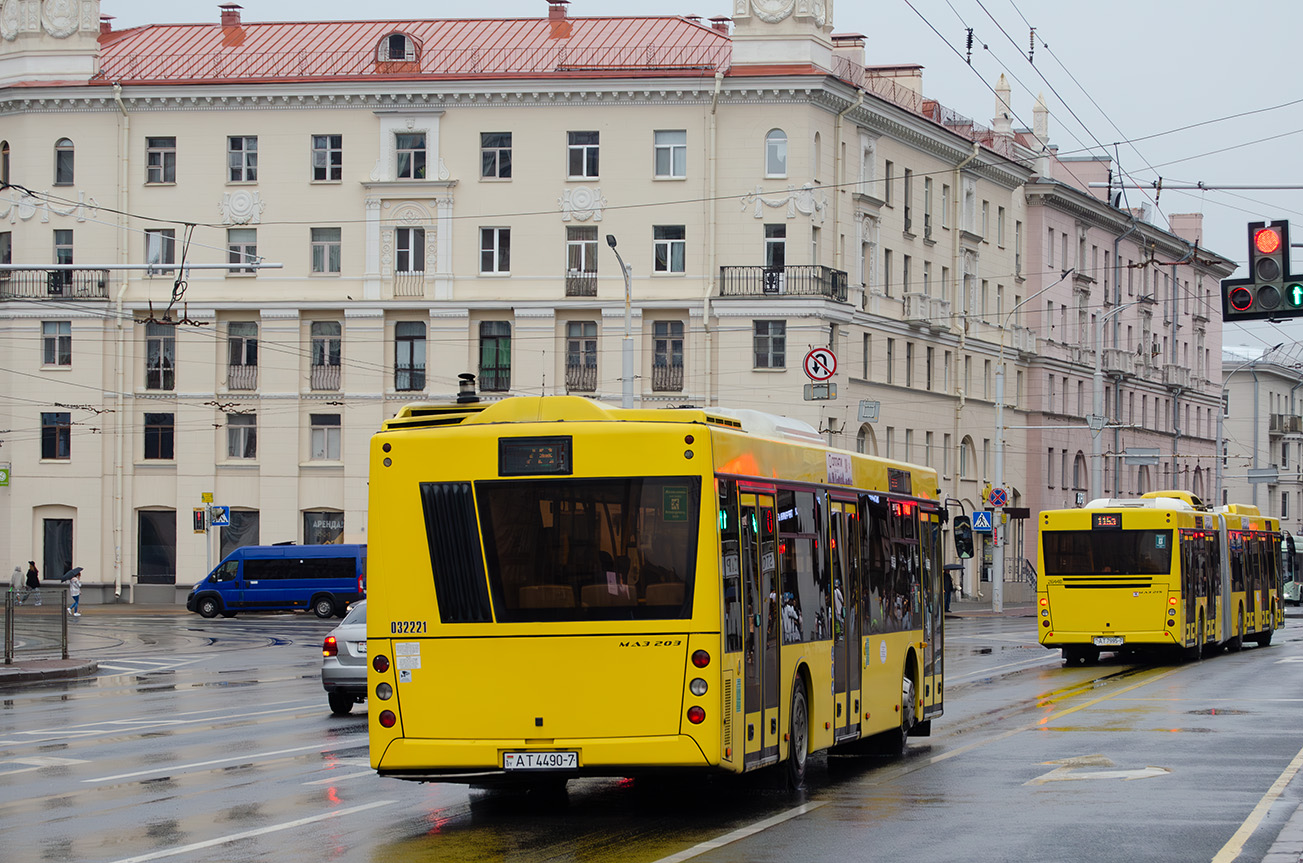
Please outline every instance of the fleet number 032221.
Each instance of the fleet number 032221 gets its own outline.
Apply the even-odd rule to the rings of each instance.
[[[397,635],[404,634],[423,634],[427,633],[427,621],[391,621],[391,634]]]

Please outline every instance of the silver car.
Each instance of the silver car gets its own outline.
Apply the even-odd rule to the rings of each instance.
[[[366,600],[362,600],[353,604],[340,624],[325,637],[323,644],[322,681],[332,713],[340,716],[348,714],[354,704],[365,700],[367,693]]]

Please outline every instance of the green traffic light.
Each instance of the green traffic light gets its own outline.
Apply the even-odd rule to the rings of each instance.
[[[1293,308],[1299,308],[1303,307],[1303,283],[1294,283],[1287,286],[1286,291],[1288,305]]]

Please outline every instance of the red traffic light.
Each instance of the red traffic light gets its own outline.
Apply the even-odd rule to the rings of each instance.
[[[1255,232],[1253,240],[1255,248],[1262,254],[1272,254],[1279,250],[1281,246],[1281,235],[1275,228],[1264,228]]]

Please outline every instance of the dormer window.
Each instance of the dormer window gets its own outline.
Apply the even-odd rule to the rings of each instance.
[[[418,54],[415,41],[403,33],[394,33],[385,37],[380,43],[378,57],[379,61],[415,61]]]

